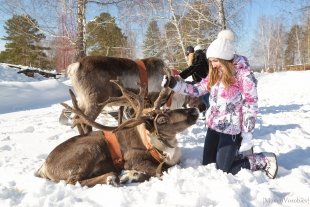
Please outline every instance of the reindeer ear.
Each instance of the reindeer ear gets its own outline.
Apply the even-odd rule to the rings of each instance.
[[[159,115],[161,116],[157,117],[156,122],[158,124],[166,124],[168,121],[167,117],[163,115]]]

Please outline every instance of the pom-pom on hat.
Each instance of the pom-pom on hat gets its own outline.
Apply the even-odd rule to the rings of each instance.
[[[197,44],[199,45],[195,46],[194,51],[201,50],[205,49],[201,46],[203,45]]]
[[[233,45],[234,37],[234,35],[232,31],[230,30],[222,30],[218,35],[216,40],[213,41],[208,48],[206,54],[207,58],[211,57],[216,58],[227,60],[232,60],[234,56],[235,53]]]

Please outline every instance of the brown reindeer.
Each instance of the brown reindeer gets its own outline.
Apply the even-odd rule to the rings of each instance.
[[[57,146],[48,156],[46,160],[36,173],[36,176],[48,179],[56,182],[62,180],[69,184],[74,184],[78,182],[83,186],[93,186],[97,184],[109,184],[117,186],[119,183],[136,182],[143,182],[151,177],[160,175],[161,171],[180,162],[181,152],[177,145],[176,134],[184,130],[195,123],[198,117],[198,110],[195,108],[168,110],[157,110],[144,114],[142,113],[144,102],[143,94],[145,93],[145,86],[141,87],[140,94],[135,94],[123,88],[119,82],[112,81],[118,85],[123,93],[121,97],[111,97],[103,103],[103,106],[112,102],[121,102],[128,101],[135,111],[135,117],[123,123],[117,127],[111,127],[102,125],[90,119],[78,108],[76,100],[72,92],[73,108],[65,104],[63,104],[67,109],[79,115],[79,118],[88,124],[101,130],[99,131],[94,131],[84,135],[79,135],[71,138]],[[116,145],[120,147],[110,147]]]
[[[110,82],[110,80],[119,80],[124,87],[129,91],[138,92],[139,88],[135,83],[140,82],[146,86],[146,93],[141,95],[145,100],[145,108],[160,107],[166,100],[171,89],[165,89],[162,91],[160,96],[162,78],[164,74],[168,75],[170,78],[170,71],[162,60],[154,57],[150,58],[146,58],[138,61],[134,61],[129,59],[123,58],[100,56],[86,56],[79,61],[68,66],[67,72],[72,84],[74,90],[77,95],[79,107],[88,118],[92,121],[96,119],[103,108],[103,106],[98,104],[105,101],[110,97],[116,97],[121,96],[121,90]],[[83,129],[79,128],[80,134],[91,132],[91,127],[83,124]],[[116,103],[122,106],[126,103]],[[161,98],[157,100],[158,97],[162,97]]]

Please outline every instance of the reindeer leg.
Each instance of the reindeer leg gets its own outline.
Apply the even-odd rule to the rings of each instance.
[[[102,106],[100,106],[96,104],[97,105],[90,105],[85,107],[85,111],[84,112],[85,114],[91,121],[95,121],[98,116],[102,110]],[[88,125],[84,124],[82,124],[82,127],[85,134],[86,134],[92,131],[92,127]]]
[[[109,172],[111,173],[108,173],[92,178],[79,181],[79,184],[80,182],[81,186],[85,186],[92,187],[96,185],[97,184],[106,184],[114,186],[119,186],[120,182],[119,178],[118,177],[117,173],[113,172]]]

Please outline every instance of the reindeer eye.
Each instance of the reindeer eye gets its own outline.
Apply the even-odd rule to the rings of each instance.
[[[167,123],[167,120],[165,116],[161,116],[157,118],[156,122],[159,124],[163,124]]]

